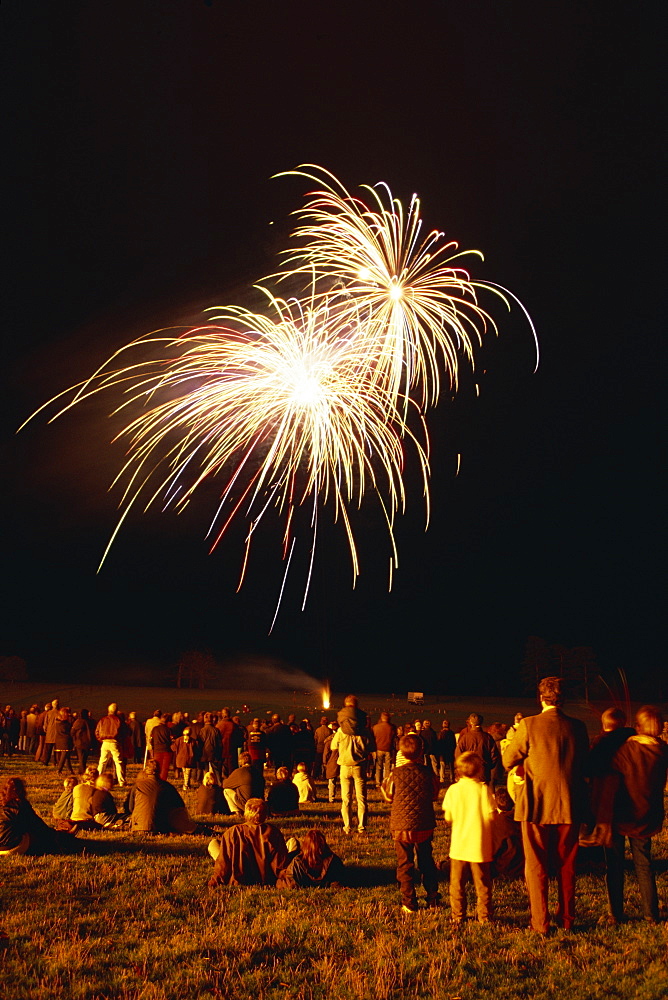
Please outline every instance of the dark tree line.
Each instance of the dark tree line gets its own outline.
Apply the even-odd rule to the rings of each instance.
[[[596,654],[591,646],[577,646],[569,648],[560,644],[549,644],[541,637],[529,636],[527,640],[521,670],[521,676],[525,690],[534,694],[539,680],[543,677],[553,675],[562,677],[566,682],[572,695],[582,697],[588,702],[592,681],[597,677],[597,667]]]

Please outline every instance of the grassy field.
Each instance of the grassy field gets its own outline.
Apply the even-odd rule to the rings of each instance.
[[[523,881],[496,881],[494,891],[498,922],[490,927],[470,922],[455,930],[449,920],[449,906],[403,916],[394,876],[394,854],[388,831],[388,807],[370,790],[371,814],[368,836],[343,836],[337,803],[316,802],[297,817],[278,822],[285,835],[302,833],[317,822],[348,867],[352,889],[287,891],[207,887],[212,868],[204,837],[142,837],[121,831],[79,836],[79,855],[36,858],[8,857],[1,859],[0,892],[9,942],[1,956],[0,993],[5,1000],[207,1000],[231,998],[315,1000],[389,998],[504,998],[630,998],[654,1000],[668,995],[666,960],[668,924],[650,926],[641,921],[634,875],[629,875],[627,911],[631,921],[619,928],[600,927],[597,921],[606,911],[604,882],[600,873],[579,876],[576,933],[539,939],[527,931],[528,909]],[[34,807],[47,819],[61,785],[54,769],[16,758],[0,758],[0,772],[25,776]],[[656,839],[660,898],[666,900],[668,840],[665,832]],[[438,860],[447,857],[448,837],[439,815],[434,854]]]

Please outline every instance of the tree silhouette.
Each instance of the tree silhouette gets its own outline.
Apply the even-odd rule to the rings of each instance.
[[[582,696],[589,702],[590,685],[596,674],[596,654],[591,646],[578,646],[570,648],[560,644],[549,645],[544,639],[536,636],[528,636],[525,648],[525,654],[520,673],[526,692],[534,693],[541,678],[550,674],[563,678],[571,694]]]
[[[176,684],[177,688],[187,687],[203,689],[215,676],[217,665],[214,657],[209,650],[191,650],[183,653],[177,665],[177,675]]]
[[[12,655],[10,656],[0,656],[0,680],[7,682],[15,682],[26,681],[28,677],[26,662],[19,656]]]
[[[524,659],[522,665],[521,674],[524,690],[530,693],[535,693],[540,679],[550,673],[550,653],[549,648],[545,640],[536,636],[529,636],[526,643]]]

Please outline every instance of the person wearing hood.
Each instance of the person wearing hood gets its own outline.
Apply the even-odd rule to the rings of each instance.
[[[341,812],[343,821],[344,833],[349,834],[351,830],[351,814],[353,786],[357,803],[358,821],[358,833],[363,833],[366,828],[368,810],[366,784],[366,771],[368,758],[375,748],[373,736],[369,729],[367,715],[359,709],[357,697],[352,694],[345,697],[343,709],[337,715],[339,727],[333,738],[330,749],[338,752],[338,763],[340,767],[340,779],[342,802]]]

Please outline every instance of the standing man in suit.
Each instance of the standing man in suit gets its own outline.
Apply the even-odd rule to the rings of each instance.
[[[574,922],[575,884],[575,863],[578,847],[579,826],[585,802],[583,770],[588,751],[588,738],[585,723],[563,714],[560,677],[546,677],[540,681],[538,692],[542,708],[541,714],[522,719],[513,738],[503,752],[503,764],[508,769],[520,764],[519,775],[523,771],[524,783],[516,785],[515,819],[520,821],[525,855],[525,875],[531,911],[531,929],[546,936],[549,930],[548,893],[549,872],[554,872],[558,882],[557,926],[569,932]]]

